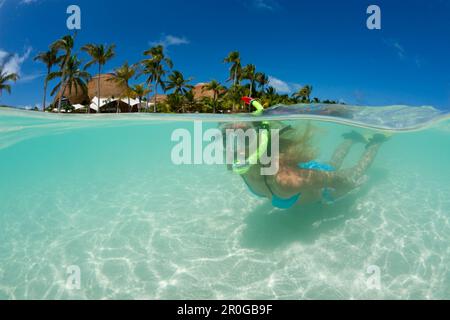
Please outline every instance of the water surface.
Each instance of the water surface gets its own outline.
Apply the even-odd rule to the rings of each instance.
[[[272,207],[268,201],[251,195],[240,178],[219,165],[175,166],[170,159],[172,131],[179,128],[193,129],[193,120],[202,120],[205,128],[217,128],[218,122],[255,120],[249,116],[160,115],[58,115],[0,109],[0,299],[7,299],[283,299],[364,299],[450,299],[450,123],[447,116],[432,108],[369,108],[345,107],[346,113],[328,114],[291,107],[277,107],[266,112],[265,119],[286,121],[292,124],[311,122],[317,130],[315,140],[320,150],[319,160],[326,161],[342,138],[340,134],[353,130],[369,133],[385,130],[395,134],[382,147],[367,175],[368,179],[364,186],[344,199],[331,205],[315,204],[283,211]],[[67,267],[76,265],[82,270],[80,290],[67,288]],[[371,265],[380,270],[380,288],[369,287]],[[354,149],[344,166],[351,166],[363,151],[363,146]]]

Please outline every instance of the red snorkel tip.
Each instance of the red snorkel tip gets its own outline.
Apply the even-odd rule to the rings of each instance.
[[[249,97],[245,96],[247,97],[243,97],[240,99],[246,103],[244,104],[250,105],[250,104],[254,99],[250,97]]]

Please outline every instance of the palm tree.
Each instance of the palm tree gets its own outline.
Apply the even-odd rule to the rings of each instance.
[[[294,98],[302,98],[302,102],[310,103],[310,96],[312,92],[313,88],[313,87],[309,85],[306,85],[301,88],[295,93],[293,94]]]
[[[100,84],[101,83],[100,78],[102,71],[103,66],[111,59],[115,56],[115,45],[106,46],[102,44],[98,45],[92,44],[88,44],[83,46],[81,50],[85,51],[90,55],[91,59],[85,66],[86,69],[95,64],[99,65],[98,66],[97,91],[98,99],[98,105],[100,108],[100,101],[101,97]],[[88,107],[88,114],[90,109]]]
[[[230,72],[229,81],[233,80],[233,85],[237,85],[240,76],[242,71],[241,65],[240,54],[238,51],[234,51],[229,53],[227,57],[222,61],[225,63],[230,63],[231,65],[229,70]]]
[[[115,82],[119,85],[121,86],[125,86],[126,89],[124,93],[128,100],[128,105],[130,108],[130,96],[132,95],[132,91],[129,84],[130,79],[132,79],[135,75],[136,71],[134,67],[130,67],[127,61],[122,66],[114,70],[112,74],[112,78],[109,80]]]
[[[265,74],[261,72],[257,72],[255,77],[256,82],[261,89],[262,94],[263,93],[265,89],[265,86],[269,84],[269,77]]]
[[[245,88],[239,85],[232,85],[228,90],[225,97],[227,102],[231,103],[232,107],[232,111],[235,112],[236,110],[235,106],[240,104],[241,102],[241,98],[246,94],[245,89]]]
[[[139,101],[138,112],[140,112],[140,110],[143,98],[149,93],[150,93],[151,90],[146,88],[144,84],[138,84],[133,87],[132,88],[132,92],[133,96],[138,98]]]
[[[212,98],[208,96],[203,96],[200,101],[202,106],[200,111],[203,112],[207,113],[211,110],[215,111],[214,110],[215,107],[214,102]]]
[[[60,94],[59,98],[60,100],[65,91],[61,91],[61,87],[69,88],[69,94],[71,94],[73,89],[75,89],[75,93],[78,94],[78,90],[81,89],[83,93],[87,93],[87,83],[91,77],[89,73],[81,68],[81,62],[77,56],[71,56],[69,60],[65,64],[64,69],[59,71],[53,72],[49,74],[46,80],[50,81],[57,78],[60,78],[60,82],[55,86],[51,93],[52,97],[59,90]],[[60,106],[58,106],[58,113],[60,110]]]
[[[59,57],[60,61],[61,81],[61,86],[60,84],[59,89],[58,112],[60,112],[63,93],[67,86],[66,76],[65,71],[67,70],[66,66],[69,62],[72,56],[72,52],[74,45],[74,37],[70,35],[67,35],[62,38],[55,41],[50,47],[51,50],[56,50],[57,52],[62,51],[63,55]]]
[[[182,73],[178,71],[174,71],[168,76],[168,80],[166,83],[166,90],[169,90],[174,89],[174,93],[183,95],[191,89],[194,87],[188,83],[192,81],[192,78],[185,79]]]
[[[207,84],[203,87],[203,90],[208,90],[213,91],[213,113],[217,113],[216,112],[217,101],[219,96],[224,89],[224,88],[218,81],[214,80],[213,80]]]
[[[184,96],[180,94],[174,93],[172,93],[167,96],[167,98],[166,103],[169,108],[169,111],[172,112],[178,112],[181,110],[184,114],[184,106],[183,104]]]
[[[43,102],[42,111],[45,112],[46,106],[46,101],[48,82],[48,77],[52,71],[53,66],[59,63],[61,59],[57,56],[57,50],[53,48],[48,51],[39,53],[34,59],[34,61],[39,61],[46,65],[47,70],[47,74],[45,79],[44,82],[44,91]]]
[[[145,64],[143,73],[149,76],[148,77],[146,83],[150,87],[153,83],[154,91],[154,111],[156,114],[157,100],[157,91],[159,85],[162,88],[164,92],[166,91],[165,82],[163,79],[166,74],[166,70],[164,70],[163,66],[159,62],[151,60],[146,60],[148,61],[142,62]]]
[[[19,78],[18,74],[14,73],[8,73],[6,70],[5,72],[2,65],[0,65],[0,96],[2,95],[2,91],[4,90],[8,92],[10,95],[11,91],[11,86],[9,83],[9,82],[14,81],[14,82],[18,80]]]
[[[269,86],[265,91],[262,98],[263,104],[265,107],[269,107],[278,103],[280,99],[278,94],[277,93],[275,88],[271,86]]]
[[[184,96],[189,90],[193,88],[194,87],[188,83],[193,80],[192,79],[192,78],[185,79],[181,72],[177,71],[173,71],[168,77],[168,81],[166,83],[166,90],[170,90],[172,89],[174,90],[173,94],[180,96]],[[182,110],[183,114],[185,112],[184,105],[182,99],[181,100],[182,106]]]
[[[192,89],[190,90],[184,94],[183,101],[183,102],[187,107],[188,111],[195,111],[198,106],[199,105],[194,93]]]
[[[141,62],[143,69],[142,73],[147,75],[146,85],[154,84],[154,112],[156,112],[157,96],[157,90],[159,85],[166,92],[164,77],[167,72],[164,66],[165,66],[169,69],[173,68],[173,63],[171,59],[165,56],[164,49],[162,45],[157,45],[144,52],[144,55],[149,56],[149,58],[142,61]]]
[[[252,64],[248,64],[250,65],[246,65],[242,70],[242,75],[244,80],[245,79],[249,81],[249,95],[250,97],[253,96],[253,90],[255,86],[255,83],[257,79],[256,67]],[[250,104],[248,107],[250,112],[251,107]]]
[[[253,94],[253,90],[255,86],[256,78],[256,69],[255,65],[251,64],[247,65],[242,69],[243,80],[244,79],[245,79],[249,81],[250,87],[249,92],[249,96],[252,96]]]
[[[231,65],[229,71],[230,72],[229,76],[228,81],[233,81],[233,83],[229,90],[230,95],[237,96],[241,90],[240,89],[239,83],[242,77],[242,69],[240,55],[239,51],[231,51],[228,55],[223,61],[225,63],[230,63]],[[236,105],[240,103],[235,101],[237,99],[231,99],[232,103],[232,110],[235,111]],[[230,91],[234,91],[232,94]]]

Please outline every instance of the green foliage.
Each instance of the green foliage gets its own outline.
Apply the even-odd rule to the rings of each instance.
[[[52,72],[48,75],[47,79],[48,81],[56,79],[61,79],[54,88],[51,93],[52,97],[58,90],[61,94],[60,98],[62,98],[62,95],[65,91],[67,87],[70,95],[74,89],[77,95],[80,90],[85,93],[87,92],[87,83],[90,79],[90,74],[87,72],[81,69],[81,62],[76,55],[70,57],[63,65],[63,67],[60,71]],[[60,108],[62,101],[59,105]]]
[[[113,81],[125,86],[127,90],[122,97],[135,98],[140,100],[139,112],[151,112],[146,108],[141,108],[143,102],[154,102],[153,112],[165,112],[169,113],[182,112],[210,112],[214,113],[241,112],[248,112],[252,111],[240,101],[243,96],[250,96],[260,100],[265,108],[278,104],[315,103],[321,103],[320,99],[316,97],[311,98],[313,87],[307,84],[291,95],[278,93],[274,87],[270,86],[269,77],[252,64],[242,65],[240,53],[236,51],[230,52],[223,62],[229,65],[228,87],[213,79],[202,88],[210,93],[199,95],[193,91],[192,78],[187,78],[178,70],[172,70],[173,62],[166,54],[163,45],[156,45],[143,52],[144,58],[134,65],[125,64],[114,70]],[[52,95],[58,91],[62,93],[65,88],[80,90],[86,90],[86,83],[91,77],[85,70],[93,65],[98,65],[98,75],[106,63],[115,56],[115,45],[87,44],[80,49],[91,57],[82,70],[80,61],[73,53],[75,40],[73,36],[67,35],[51,44],[50,50],[39,54],[35,59],[41,62],[47,67],[48,75],[45,80],[45,89],[47,82],[58,78],[59,82],[53,90]],[[17,75],[6,75],[0,68],[0,90],[11,91],[10,82],[17,80]],[[169,92],[166,98],[157,99],[159,88],[165,93]],[[132,85],[131,80],[144,77],[144,83]],[[51,72],[52,66],[59,66],[59,70]],[[324,100],[323,103],[338,103],[333,100]],[[98,82],[98,91],[100,91],[100,76]],[[153,91],[153,97],[147,96]],[[56,106],[52,105],[47,109],[52,109]],[[45,90],[44,91],[44,108],[45,106]]]
[[[0,97],[1,95],[3,90],[9,93],[11,93],[11,82],[16,82],[19,78],[19,76],[17,74],[13,73],[9,73],[5,71],[4,72],[3,66],[0,65]]]

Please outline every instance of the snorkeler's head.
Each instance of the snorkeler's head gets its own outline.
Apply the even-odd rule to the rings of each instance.
[[[261,139],[260,135],[259,126],[252,122],[237,122],[228,124],[222,126],[222,133],[225,138],[224,143],[224,148],[226,152],[227,162],[229,164],[229,169],[238,174],[245,174],[249,170],[251,166],[256,164],[259,158],[259,155],[262,154],[267,146],[267,142],[266,141],[262,147],[261,142],[266,139]]]

